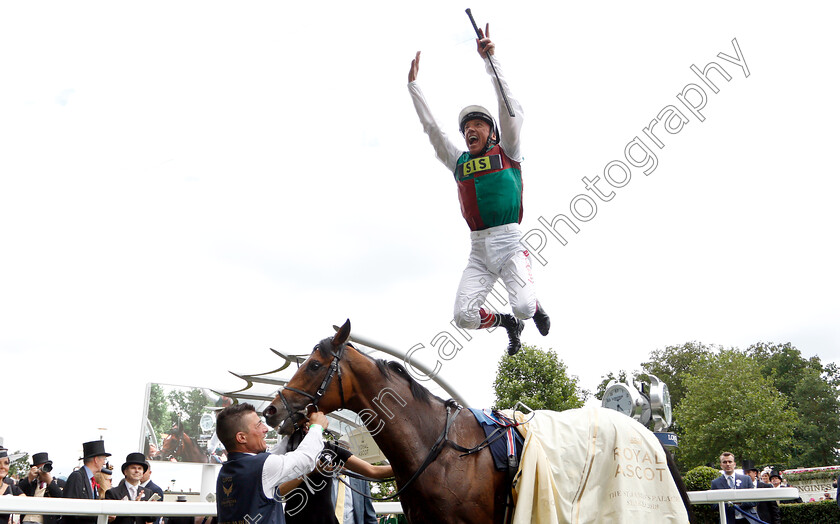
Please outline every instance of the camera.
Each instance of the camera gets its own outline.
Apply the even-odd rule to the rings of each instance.
[[[102,467],[104,468],[101,468],[100,472],[106,475],[112,475],[113,473],[114,472],[110,469],[106,467]]]
[[[43,464],[40,468],[40,470],[46,473],[50,473],[53,469],[53,467],[52,462],[48,462]]]

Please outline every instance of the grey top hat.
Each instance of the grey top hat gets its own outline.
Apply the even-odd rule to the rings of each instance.
[[[104,440],[96,440],[84,443],[83,444],[83,455],[82,459],[86,459],[98,456],[111,456],[110,453],[105,452],[104,444]]]
[[[125,472],[126,467],[133,464],[142,465],[144,473],[149,469],[149,465],[146,461],[144,454],[139,452],[132,452],[134,453],[129,453],[126,457],[125,463],[121,467],[121,471]]]

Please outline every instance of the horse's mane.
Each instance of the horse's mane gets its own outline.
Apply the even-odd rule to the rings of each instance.
[[[358,350],[360,354],[373,361],[383,376],[390,379],[392,372],[401,377],[407,382],[414,399],[430,404],[431,398],[435,398],[443,402],[443,400],[433,394],[425,387],[415,380],[399,362],[382,359],[376,359]],[[332,357],[332,338],[325,338],[316,347],[324,359]],[[356,348],[348,343],[347,345]]]

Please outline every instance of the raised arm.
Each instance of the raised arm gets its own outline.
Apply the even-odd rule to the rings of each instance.
[[[520,162],[522,158],[520,147],[520,132],[523,121],[523,111],[519,101],[514,98],[498,61],[494,56],[495,52],[495,45],[490,39],[489,23],[484,31],[478,29],[481,37],[476,39],[478,55],[485,61],[485,70],[490,76],[497,96],[498,104],[499,125],[501,132],[501,138],[500,145],[511,158]],[[511,117],[508,112],[502,89],[507,96],[508,101],[515,116]]]
[[[457,160],[461,153],[461,149],[451,141],[441,129],[434,117],[417,82],[417,78],[419,74],[420,50],[412,61],[408,76],[408,88],[416,111],[424,131],[428,136],[438,158],[450,171],[454,171],[457,164]]]

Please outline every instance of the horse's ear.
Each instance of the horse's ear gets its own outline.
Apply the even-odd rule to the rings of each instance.
[[[346,343],[349,338],[350,333],[351,329],[351,324],[349,318],[346,321],[338,331],[334,337],[332,341],[332,346],[337,348]]]

